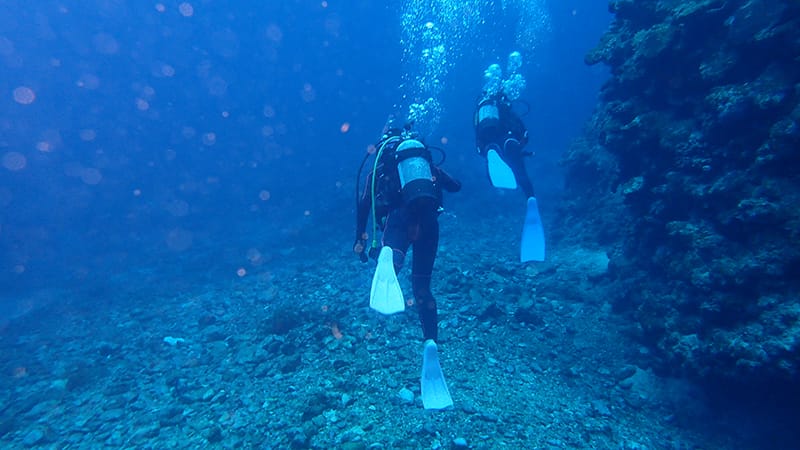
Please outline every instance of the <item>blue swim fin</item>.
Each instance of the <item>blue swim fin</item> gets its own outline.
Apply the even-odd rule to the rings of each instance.
[[[390,247],[384,246],[379,253],[378,262],[373,278],[370,295],[370,307],[383,314],[391,314],[404,311],[405,305],[402,291],[393,266],[393,252]]]
[[[451,397],[439,362],[437,344],[431,339],[425,341],[423,355],[423,365],[421,379],[421,393],[424,409],[432,409],[441,410],[453,406],[453,402]]]
[[[496,150],[494,148],[488,151],[487,156],[488,171],[491,182],[494,187],[506,189],[517,189],[517,183],[512,170],[505,162]]]
[[[538,208],[536,197],[529,197],[527,203],[527,208],[521,243],[521,262],[536,261],[544,261],[545,257],[545,240],[543,228]]]

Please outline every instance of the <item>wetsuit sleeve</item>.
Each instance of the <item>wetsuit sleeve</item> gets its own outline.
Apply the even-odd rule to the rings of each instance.
[[[362,239],[362,235],[365,233],[371,207],[371,201],[370,188],[372,180],[372,173],[367,178],[364,190],[358,201],[356,217],[356,240]]]
[[[507,118],[507,124],[508,130],[516,139],[520,141],[521,147],[524,147],[528,142],[528,133],[526,127],[522,121],[513,110],[509,107],[507,110],[508,117]]]
[[[437,181],[439,182],[443,189],[449,192],[458,192],[461,188],[461,183],[456,179],[440,168],[436,166],[433,167]]]

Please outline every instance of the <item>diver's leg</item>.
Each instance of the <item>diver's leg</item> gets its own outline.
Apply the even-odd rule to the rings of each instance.
[[[430,288],[433,267],[438,248],[439,228],[437,212],[433,210],[423,213],[419,218],[419,228],[417,236],[413,243],[412,286],[414,297],[417,304],[424,340],[432,339],[436,341],[438,337],[438,318],[437,305]]]
[[[395,273],[398,274],[404,263],[406,254],[410,245],[408,230],[408,214],[404,207],[391,211],[387,217],[382,239],[382,245],[390,247],[393,251],[393,260]]]
[[[512,170],[514,174],[516,181],[523,191],[527,199],[528,198],[534,197],[534,190],[532,184],[526,170],[521,146],[518,140],[512,138],[505,141],[503,156],[503,158]]]

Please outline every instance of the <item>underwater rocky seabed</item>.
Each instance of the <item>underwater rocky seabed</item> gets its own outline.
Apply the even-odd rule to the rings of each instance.
[[[800,2],[756,0],[744,1],[701,0],[689,1],[614,0],[609,5],[616,18],[598,46],[586,56],[587,63],[608,65],[612,75],[601,91],[601,99],[583,137],[565,154],[567,193],[557,229],[565,232],[559,236],[576,244],[603,249],[609,253],[611,269],[603,283],[615,294],[609,299],[614,310],[638,325],[638,340],[652,350],[660,373],[687,375],[707,384],[710,390],[718,384],[737,391],[751,390],[774,396],[800,396],[800,151]]]
[[[447,214],[442,217],[442,242],[433,289],[441,308],[441,358],[456,405],[452,411],[424,412],[418,399],[421,344],[415,310],[386,319],[367,308],[371,270],[354,260],[347,242],[335,238],[281,253],[265,268],[234,282],[189,287],[183,296],[165,297],[157,285],[122,298],[105,289],[111,300],[101,308],[72,292],[5,327],[0,334],[0,444],[14,448],[417,448],[671,448],[797,448],[797,405],[781,414],[740,401],[740,392],[766,393],[764,386],[796,387],[800,357],[800,268],[798,180],[800,137],[800,4],[788,1],[679,1],[615,0],[610,3],[617,20],[586,62],[607,64],[613,73],[585,135],[566,153],[567,186],[561,209],[542,202],[550,249],[547,263],[518,265],[514,249],[522,212],[479,221]],[[116,282],[136,285],[142,273],[119,274]],[[726,386],[733,401],[724,404],[713,384]],[[314,236],[342,236],[341,230],[319,227]],[[799,391],[774,390],[770,394],[788,397]],[[504,210],[494,202],[475,210]],[[171,346],[164,337],[185,339]]]
[[[0,335],[2,362],[0,382],[0,445],[16,448],[375,448],[542,448],[692,449],[697,448],[779,448],[782,436],[759,428],[752,416],[745,420],[730,411],[712,410],[698,389],[683,381],[655,375],[647,350],[634,342],[627,321],[612,311],[612,293],[596,281],[608,275],[606,253],[552,243],[548,262],[522,266],[516,260],[516,243],[507,238],[518,233],[523,204],[506,198],[509,214],[480,222],[449,213],[442,216],[442,239],[433,289],[440,303],[442,362],[455,403],[452,411],[425,412],[418,397],[421,356],[420,330],[414,308],[387,318],[367,308],[372,268],[357,262],[346,241],[331,239],[311,247],[288,249],[268,266],[234,282],[200,286],[180,297],[159,297],[158,286],[113,301],[103,308],[92,307],[90,299],[68,297],[9,325]],[[315,228],[317,236],[341,236],[341,229]],[[138,273],[119,274],[119,278],[135,284]],[[407,267],[400,277],[408,294]],[[166,336],[185,341],[168,344]]]

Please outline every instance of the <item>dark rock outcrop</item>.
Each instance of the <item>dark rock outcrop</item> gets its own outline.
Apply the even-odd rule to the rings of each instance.
[[[604,246],[611,257],[609,272],[618,294],[613,307],[637,322],[642,340],[654,349],[662,369],[697,376],[767,380],[796,380],[800,373],[800,120],[800,3],[788,0],[754,0],[743,2],[716,0],[612,0],[609,6],[616,18],[598,46],[585,57],[588,64],[605,63],[612,73],[602,92],[602,97],[582,139],[574,143],[564,157],[567,179],[562,239]]]

